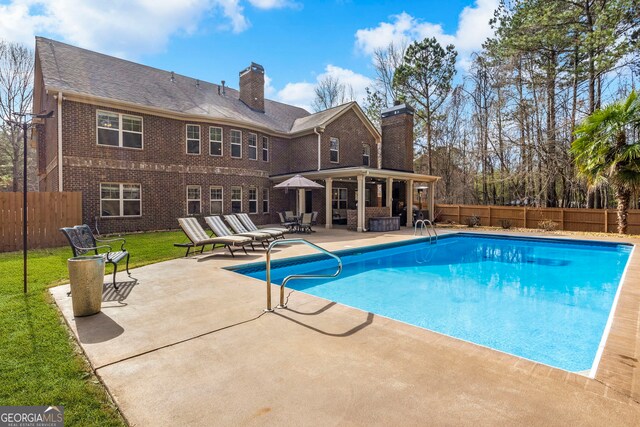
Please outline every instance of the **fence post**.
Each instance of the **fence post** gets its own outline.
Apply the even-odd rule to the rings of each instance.
[[[608,211],[606,208],[604,211],[604,232],[607,233],[608,233]]]
[[[460,224],[461,217],[460,216],[460,205],[457,205],[457,223]]]
[[[561,208],[561,230],[563,230],[565,229],[564,208]]]
[[[525,206],[523,210],[523,217],[524,215],[523,222],[524,220],[523,228],[527,228],[527,207]]]

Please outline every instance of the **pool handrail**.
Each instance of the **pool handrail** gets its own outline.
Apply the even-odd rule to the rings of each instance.
[[[430,243],[434,243],[432,240],[432,237],[435,237],[435,242],[436,244],[438,239],[438,235],[434,225],[430,220],[426,219],[420,219],[415,222],[414,229],[414,236],[417,236],[418,225],[420,225],[420,235],[423,236],[423,229],[426,229],[428,234]],[[431,229],[427,228],[427,223]],[[433,231],[434,235],[431,234],[431,230]]]
[[[327,250],[304,239],[300,238],[295,238],[293,239],[285,239],[272,241],[267,248],[266,259],[266,273],[267,295],[267,306],[265,311],[272,312],[274,311],[271,305],[271,250],[276,246],[283,244],[291,244],[302,243],[314,248],[323,253],[335,259],[338,263],[338,269],[333,275],[311,275],[297,274],[286,276],[283,280],[280,286],[280,304],[275,308],[286,308],[284,301],[284,289],[286,284],[289,280],[296,279],[328,278],[337,277],[342,271],[343,266],[341,258]]]

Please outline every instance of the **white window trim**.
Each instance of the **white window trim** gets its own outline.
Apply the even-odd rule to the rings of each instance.
[[[243,190],[241,186],[232,186],[231,189],[231,211],[233,214],[233,202],[235,201],[239,201],[240,203],[240,212],[242,212],[243,208]],[[236,189],[240,189],[240,199],[233,199],[233,190]]]
[[[258,187],[252,186],[247,188],[247,193],[249,198],[251,195],[251,190],[255,190],[255,199],[248,199],[249,210],[248,214],[258,214],[259,212],[259,202]],[[251,202],[255,200],[255,211],[250,211],[251,207]]]
[[[340,142],[339,138],[337,138],[331,137],[330,140],[329,153],[330,163],[340,163]],[[332,161],[331,158],[331,153],[332,151],[336,151],[337,153],[337,159],[336,161]],[[337,144],[338,149],[336,150],[331,149],[331,142],[335,141],[334,140],[338,143]]]
[[[222,186],[210,186],[209,190],[209,197],[210,195],[209,204],[209,213],[212,215],[216,215],[217,213],[214,214],[211,209],[211,202],[214,201],[220,201],[221,203],[221,212],[218,214],[223,215],[224,213],[224,187]],[[214,189],[220,189],[221,191],[221,199],[212,199],[211,196],[211,190]]]
[[[371,164],[371,148],[369,144],[363,143],[363,159],[366,155],[367,159],[367,163],[366,165],[362,164],[365,166],[369,167]],[[368,147],[369,153],[367,154],[364,153],[364,147]]]
[[[198,215],[202,213],[202,195],[201,186],[199,185],[187,185],[186,188],[186,212],[187,216],[189,216]],[[200,207],[199,212],[192,214],[189,213],[189,202],[192,201],[197,201],[195,200],[199,201]],[[189,189],[190,187],[199,189],[199,199],[189,199]]]
[[[100,218],[137,218],[142,217],[143,212],[142,209],[142,186],[140,183],[104,182],[100,182],[99,186],[100,196],[99,194],[100,208]],[[102,216],[102,200],[101,188],[103,184],[119,185],[119,210],[121,215]],[[140,198],[138,199],[125,199],[128,200],[139,200],[140,204],[140,215],[122,215],[124,211],[124,198],[122,197],[123,193],[123,185],[135,185],[139,186]],[[117,200],[115,199],[105,199],[108,200]]]
[[[242,147],[243,143],[242,138],[242,131],[235,129],[231,129],[230,134],[230,157],[232,158],[241,159],[242,157]],[[240,143],[238,144],[233,143],[232,133],[234,132],[239,132],[240,136]],[[234,145],[239,145],[240,149],[240,155],[238,156],[233,156],[233,151],[232,146]]]
[[[344,208],[340,208],[340,202],[343,200],[348,208],[348,189],[344,187],[334,187],[333,190],[337,191],[338,197],[338,199],[334,199],[332,193],[332,205],[333,207],[333,202],[337,202],[337,207],[334,209],[346,209]],[[341,200],[340,196],[341,190],[344,190],[345,198]]]
[[[96,110],[96,145],[100,147],[117,148],[127,149],[132,150],[139,150],[139,151],[144,149],[144,120],[142,116],[138,116],[130,114],[118,113],[113,111],[103,110]],[[110,129],[108,128],[99,126],[98,117],[100,113],[113,114],[118,115],[119,124],[118,135],[118,140],[119,142],[118,146],[114,146],[105,144],[99,144],[99,140],[98,129]],[[123,146],[123,137],[122,120],[123,116],[127,116],[135,118],[140,119],[141,123],[141,132],[127,131],[125,132],[140,134],[141,136],[141,148],[131,147],[127,147]]]
[[[256,161],[258,161],[258,135],[255,133],[248,133],[248,150],[247,155],[249,160]],[[250,156],[251,141],[250,136],[251,138],[251,135],[255,136],[255,158],[252,159]]]
[[[265,187],[262,190],[262,213],[265,214],[270,212],[270,198],[269,189]],[[264,208],[264,204],[266,201],[267,207],[266,211]],[[265,196],[266,193],[266,198]]]
[[[201,126],[196,124],[186,124],[185,129],[185,153],[188,155],[200,155],[202,150],[201,149],[201,143],[202,137],[201,130]],[[190,140],[194,140],[188,137],[188,130],[190,126],[197,127],[198,129],[198,136],[199,134],[198,143],[198,152],[196,153],[190,153],[188,150],[188,145]]]
[[[261,156],[262,161],[269,162],[270,157],[269,154],[269,137],[265,136],[262,136],[261,140],[262,146],[262,158]],[[266,151],[267,157],[265,161],[264,157],[264,154]],[[265,143],[266,140],[266,149],[264,144]]]
[[[214,126],[209,126],[209,155],[211,156],[218,157],[222,157],[224,154],[224,142],[223,129],[222,127]],[[215,129],[220,129],[220,134],[221,138],[219,142],[221,147],[220,154],[213,154],[211,148],[212,143],[214,142],[218,142],[219,141],[213,141],[211,138],[211,129]]]

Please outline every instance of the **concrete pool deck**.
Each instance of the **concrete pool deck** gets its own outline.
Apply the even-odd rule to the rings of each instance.
[[[595,380],[536,363],[299,292],[288,291],[288,308],[265,314],[265,283],[222,269],[227,266],[264,260],[264,251],[231,257],[219,249],[211,253],[168,261],[132,270],[137,282],[122,282],[119,293],[106,286],[102,313],[84,318],[73,318],[68,284],[50,290],[88,359],[131,425],[414,425],[509,424],[544,425],[574,424],[585,425],[640,425],[640,371],[637,360],[640,349],[640,254],[635,251],[623,286],[609,339]],[[371,245],[413,238],[411,230],[389,233],[357,233],[319,228],[317,233],[302,236],[330,250]],[[312,252],[303,245],[278,248],[273,258],[296,256]],[[273,287],[273,298],[277,304],[278,289]],[[630,241],[612,238],[599,240]]]

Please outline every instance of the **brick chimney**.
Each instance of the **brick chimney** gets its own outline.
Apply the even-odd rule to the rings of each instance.
[[[381,111],[381,120],[382,142],[381,146],[382,168],[413,172],[413,158],[414,154],[413,149],[414,140],[413,135],[414,113],[414,109],[406,104],[397,104],[390,108]]]
[[[260,65],[252,62],[251,65],[239,73],[240,79],[240,100],[246,104],[250,108],[255,111],[264,112],[264,68]]]

